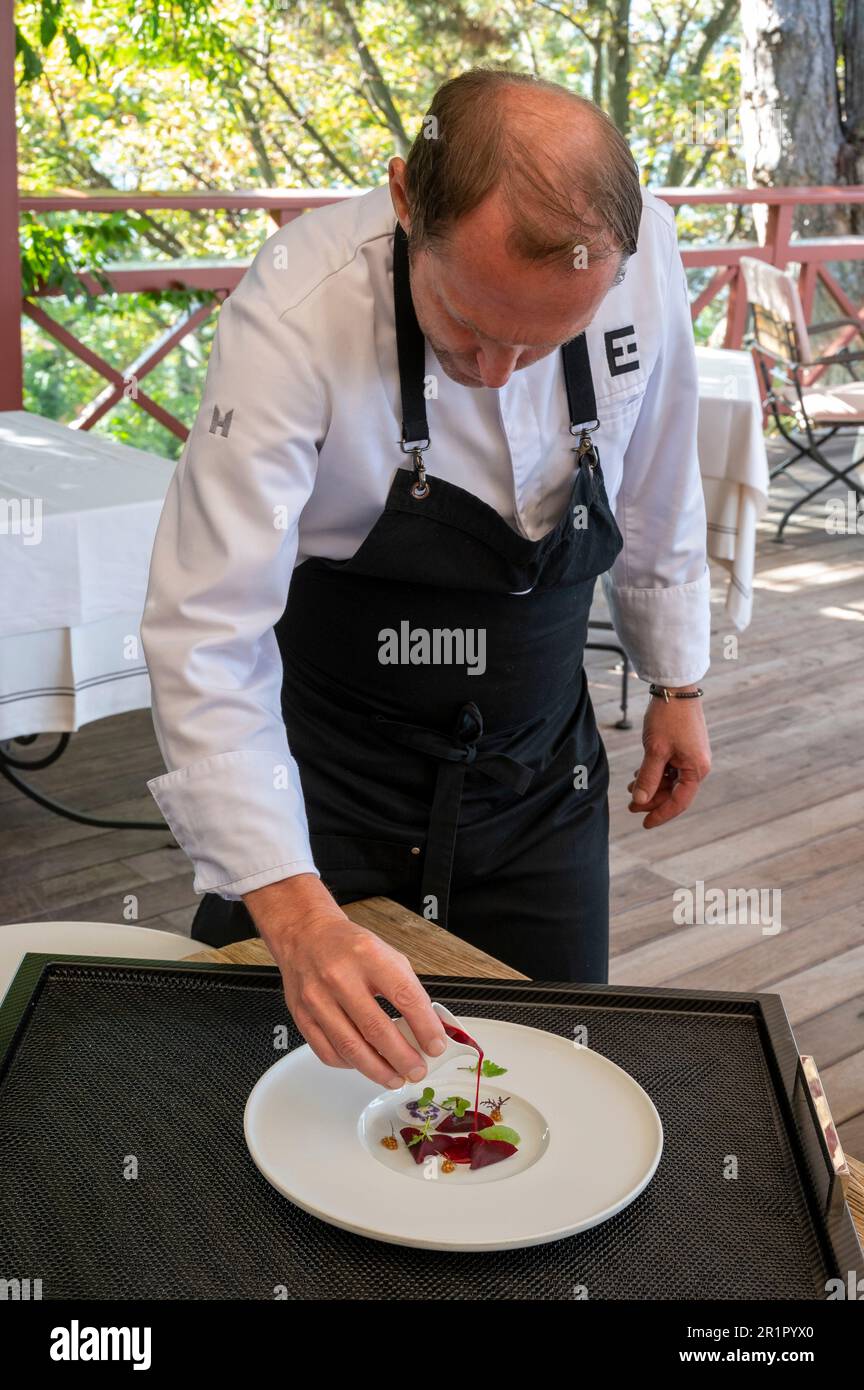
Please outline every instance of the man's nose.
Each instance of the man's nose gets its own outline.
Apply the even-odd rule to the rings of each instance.
[[[506,384],[513,372],[520,355],[518,349],[504,348],[496,348],[485,346],[477,352],[477,369],[486,388],[498,388]]]

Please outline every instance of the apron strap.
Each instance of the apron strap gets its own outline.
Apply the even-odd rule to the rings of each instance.
[[[397,222],[394,244],[394,261],[393,268],[395,320],[402,407],[402,443],[428,443],[429,439],[424,390],[425,376],[425,339],[416,318],[410,287],[407,235]]]
[[[423,865],[421,899],[435,897],[437,910],[434,920],[440,927],[447,928],[455,849],[464,780],[467,768],[472,767],[523,796],[534,777],[534,769],[508,755],[479,752],[477,745],[484,731],[481,711],[473,701],[460,709],[453,736],[449,737],[432,728],[392,721],[379,716],[376,722],[393,740],[439,760]]]
[[[398,222],[395,229],[393,273],[395,320],[402,409],[402,446],[418,443],[428,444],[430,438],[426,413],[425,380],[425,340],[416,317],[410,286],[408,247],[407,236]],[[596,401],[585,332],[563,345],[561,350],[564,376],[572,433],[578,433],[577,426],[597,423]]]
[[[577,427],[586,424],[599,425],[596,410],[596,400],[585,332],[563,345],[561,350],[564,370],[564,375],[572,433],[579,433]]]

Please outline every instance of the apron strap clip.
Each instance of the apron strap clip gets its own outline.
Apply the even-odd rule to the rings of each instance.
[[[584,457],[592,476],[599,461],[598,453],[591,436],[599,426],[599,420],[596,419],[591,427],[581,426],[579,443],[574,451],[577,457],[577,463],[581,464]],[[575,436],[576,429],[572,424],[569,431]]]
[[[414,480],[410,489],[411,496],[419,500],[425,499],[430,494],[430,486],[427,480],[425,466],[422,455],[423,451],[428,445],[428,439],[424,445],[417,444],[410,449],[412,457],[414,472]],[[409,451],[403,443],[403,451]]]

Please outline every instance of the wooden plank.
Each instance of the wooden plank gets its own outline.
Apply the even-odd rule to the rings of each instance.
[[[846,1195],[852,1217],[857,1229],[859,1239],[864,1246],[864,1164],[854,1157],[850,1150],[847,1154],[852,1180]],[[845,1144],[841,1133],[841,1143]],[[862,1115],[859,1119],[864,1119]]]
[[[174,843],[153,848],[137,854],[124,857],[119,862],[131,872],[148,881],[157,882],[180,873],[184,874],[188,872],[188,861],[179,846]]]
[[[810,969],[777,981],[774,989],[782,995],[785,1008],[793,1028],[801,1021],[848,1001],[864,992],[864,945],[829,959]],[[862,1105],[864,1105],[864,1071],[860,1071],[858,1079]]]
[[[80,797],[101,798],[110,795],[115,784],[131,787],[132,793],[150,799],[158,818],[158,811],[144,784],[147,777],[152,775],[154,752],[153,739],[143,738],[139,746],[131,747],[115,741],[104,747],[90,739],[86,746],[78,747],[76,734],[69,746],[56,762],[43,770],[31,772],[19,768],[20,776],[46,795],[60,801],[71,800],[77,809],[89,809],[88,805],[80,803]],[[21,800],[21,793],[4,779],[0,783],[0,801]],[[35,758],[40,752],[40,743],[20,751],[20,757]],[[28,811],[36,812],[40,809],[33,802],[24,802]],[[45,752],[51,742],[45,742]],[[72,758],[73,749],[77,757]]]
[[[851,1168],[853,1160],[852,1156],[864,1155],[864,1110],[852,1119],[842,1122],[838,1126],[838,1133]],[[860,1163],[859,1167],[861,1179],[861,1185],[858,1198],[862,1213],[864,1213],[864,1163]],[[864,1218],[858,1225],[860,1239],[864,1245]],[[852,1207],[852,1202],[847,1193],[847,1199]]]
[[[716,878],[710,876],[711,860],[707,855],[705,888],[756,885],[778,887],[785,895],[782,914],[788,928],[797,927],[857,902],[860,896],[860,874],[855,856],[860,844],[860,830],[853,826],[830,837],[750,865],[736,884],[731,874]],[[682,929],[674,925],[672,918],[674,883],[670,883],[664,892],[617,915],[613,921],[612,954],[621,954],[653,939]],[[680,967],[687,968],[687,958],[682,958]]]
[[[839,1124],[848,1119],[853,1119],[864,1107],[862,1103],[862,1078],[864,1078],[864,1047],[863,1049],[824,1069],[819,1068],[823,1086],[835,1123]]]
[[[26,851],[7,855],[2,862],[2,878],[5,883],[20,877],[37,881],[48,879],[88,866],[109,863],[118,859],[134,863],[136,856],[157,853],[172,852],[182,868],[189,866],[167,828],[163,836],[144,831],[91,829],[72,840],[44,844],[43,840],[49,838],[40,834],[35,849],[33,833],[22,835],[21,850],[26,843]]]
[[[797,739],[796,746],[784,749],[779,740],[754,750],[742,776],[742,764],[731,768],[722,763],[720,773],[708,776],[688,814],[668,823],[650,842],[661,845],[663,854],[667,859],[696,846],[711,844],[727,835],[760,826],[792,805],[806,807],[851,792],[864,785],[864,756],[851,759],[844,738],[862,725],[860,710],[849,713],[848,721],[823,738],[809,746]],[[638,856],[648,840],[639,816],[627,810],[625,779],[610,804],[611,825],[617,847]]]
[[[149,925],[151,919],[163,914],[199,902],[193,890],[191,876],[184,873],[154,884],[143,880],[126,890],[136,895],[138,911],[136,922],[140,925]],[[24,921],[49,921],[58,919],[75,921],[122,922],[126,920],[123,915],[125,894],[115,890],[69,904],[58,905],[29,913],[17,919]]]
[[[668,984],[677,988],[730,989],[746,992],[780,991],[780,983],[793,975],[864,943],[864,926],[858,904],[823,923],[811,923],[796,930],[767,935],[758,924],[684,926],[631,952],[614,957],[612,974],[616,982],[647,985]],[[678,968],[685,960],[689,968],[683,971]]]
[[[193,919],[201,900],[200,896],[196,896],[188,905],[163,913],[162,920],[167,924],[165,929],[184,935],[190,935],[191,933]]]
[[[864,1049],[864,995],[859,995],[834,1008],[799,1022],[794,1031],[800,1053],[813,1056],[820,1071],[854,1053]],[[864,1111],[864,1095],[860,1107]],[[859,1151],[864,1156],[864,1144]]]
[[[523,979],[528,978],[509,966],[432,923],[385,898],[370,898],[345,905],[344,910],[351,920],[371,931],[408,956],[417,975],[439,975],[470,978]],[[196,953],[188,958],[238,963],[273,964],[273,959],[263,941],[254,938],[216,950]]]
[[[767,856],[795,846],[811,843],[815,835],[824,836],[830,832],[861,824],[864,819],[864,786],[839,797],[819,801],[783,816],[776,817],[762,827],[758,834],[750,830],[724,837],[711,848],[711,865],[714,878],[726,874],[740,874],[742,869]],[[705,877],[706,856],[700,848],[657,860],[654,864],[654,871],[678,883],[692,883]]]

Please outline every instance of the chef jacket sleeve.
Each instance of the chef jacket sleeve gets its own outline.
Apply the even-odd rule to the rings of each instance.
[[[707,565],[706,516],[697,450],[698,392],[697,366],[686,278],[672,227],[670,269],[664,301],[667,313],[661,344],[623,461],[622,483],[614,511],[625,545],[603,584],[616,631],[640,678],[673,687],[692,683],[704,676],[710,661],[710,579]]]
[[[315,484],[319,445],[326,430],[326,393],[308,365],[313,358],[298,317],[277,311],[266,242],[241,283],[221,307],[200,408],[168,491],[155,541],[141,635],[152,683],[154,729],[168,771],[147,784],[195,871],[194,889],[235,900],[254,888],[300,873],[315,873],[300,781],[280,713],[281,663],[273,626],[284,610],[297,552],[299,515]]]

